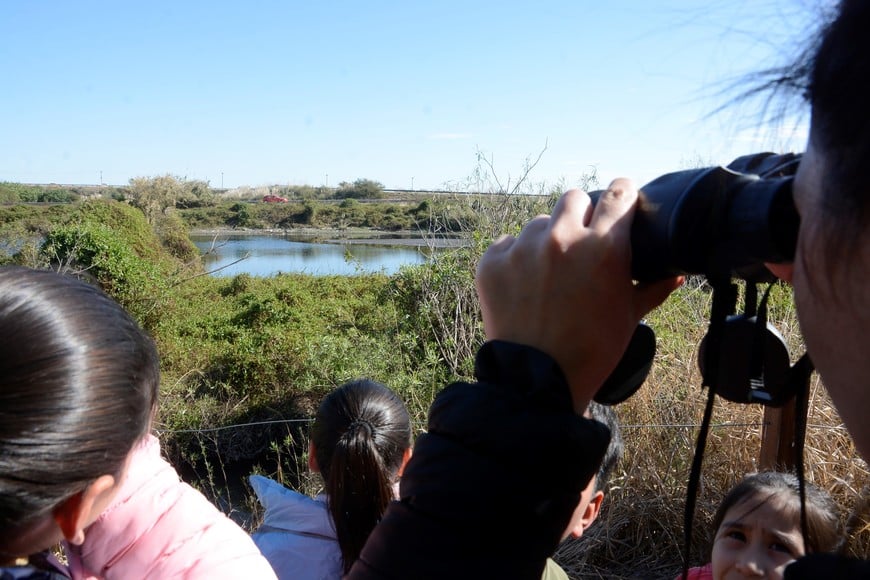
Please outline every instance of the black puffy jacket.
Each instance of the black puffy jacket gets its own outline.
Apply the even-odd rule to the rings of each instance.
[[[601,423],[575,415],[566,379],[554,361],[539,350],[495,340],[482,346],[476,358],[476,383],[453,383],[440,393],[430,409],[427,433],[418,438],[413,455],[401,479],[401,499],[390,506],[347,577],[353,579],[517,578],[540,579],[547,557],[554,553],[582,491],[597,470],[609,442],[609,430]]]

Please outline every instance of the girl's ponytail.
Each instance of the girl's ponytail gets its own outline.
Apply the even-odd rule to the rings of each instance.
[[[374,428],[367,422],[357,421],[352,423],[340,438],[333,452],[328,478],[325,483],[329,509],[338,537],[346,574],[359,555],[365,542],[393,498],[392,483],[392,474],[388,472],[375,444]]]
[[[406,450],[411,446],[411,429],[409,416],[401,400],[384,385],[368,380],[359,380],[343,385],[326,397],[321,404],[312,430],[315,458],[324,481],[328,505],[337,536],[346,573],[358,557],[369,535],[382,516],[393,497],[393,485]]]

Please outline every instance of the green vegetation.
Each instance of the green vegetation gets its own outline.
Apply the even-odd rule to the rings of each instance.
[[[140,208],[150,223],[154,223],[161,215],[165,215],[169,209],[201,207],[210,205],[214,203],[214,195],[206,182],[189,180],[167,174],[159,177],[139,177],[131,179],[129,185],[124,192],[124,197],[135,207]]]
[[[327,228],[337,230],[353,228],[375,229],[385,231],[430,231],[434,224],[435,212],[454,214],[441,226],[447,231],[458,233],[476,223],[475,209],[469,205],[461,207],[447,200],[433,201],[384,202],[361,202],[353,198],[346,198],[340,202],[311,200],[282,203],[252,203],[236,201],[223,201],[211,206],[179,210],[178,214],[193,229],[230,228],[261,229],[282,229],[289,230],[302,227]]]
[[[335,193],[336,199],[379,199],[384,197],[383,185],[381,183],[367,179],[356,179],[353,183],[345,182],[341,182]]]
[[[80,199],[80,194],[59,186],[35,186],[16,183],[4,182],[0,182],[0,204],[7,203],[30,202],[55,203],[66,203]]]
[[[298,488],[313,492],[304,464],[308,423],[321,397],[336,385],[364,375],[391,385],[406,402],[419,429],[434,395],[451,380],[471,378],[474,352],[484,339],[472,279],[478,258],[494,236],[517,232],[530,216],[550,210],[556,196],[495,194],[444,196],[393,204],[346,199],[338,203],[313,199],[283,204],[223,202],[179,209],[138,199],[139,208],[108,199],[57,205],[0,205],[0,261],[79,273],[96,282],[133,313],[154,336],[161,353],[163,378],[158,428],[171,458],[190,481],[235,510],[255,511],[240,482],[254,469]],[[564,544],[557,558],[574,577],[634,577],[641,563],[649,575],[675,577],[680,559],[683,499],[694,439],[705,397],[696,368],[697,345],[705,332],[711,293],[702,280],[692,280],[647,319],[658,335],[657,361],[645,386],[618,410],[625,429],[627,456],[615,474],[601,520],[579,540]],[[315,277],[288,274],[262,279],[243,274],[230,279],[205,276],[187,237],[187,227],[293,227],[297,225],[422,229],[430,237],[466,232],[469,246],[440,254],[429,264],[404,269],[394,276]],[[696,523],[695,560],[703,560],[708,521],[720,496],[741,474],[754,469],[760,442],[762,412],[756,407],[717,402]],[[810,479],[830,490],[846,509],[853,507],[870,477],[820,384],[813,385],[806,460]],[[789,289],[776,286],[771,299],[771,321],[785,333],[795,359],[802,345]],[[870,530],[865,528],[853,541],[854,553],[870,554]]]
[[[128,309],[155,336],[161,350],[163,377],[160,428],[172,431],[310,415],[313,406],[332,386],[358,376],[371,376],[396,387],[412,405],[420,423],[436,390],[450,379],[449,370],[431,348],[421,344],[418,330],[424,326],[416,312],[399,312],[400,305],[411,304],[420,293],[419,276],[407,271],[401,283],[382,275],[346,277],[317,277],[285,275],[264,279],[241,275],[231,279],[208,278],[192,255],[180,211],[157,212],[151,225],[140,210],[115,200],[98,200],[63,206],[0,206],[0,258],[1,262],[73,272],[96,282]],[[209,448],[210,459],[230,457],[253,464],[269,453],[273,438],[268,430],[243,446],[220,439]],[[198,460],[203,452],[197,440],[169,434],[164,438],[177,459]],[[264,205],[238,204],[233,213],[241,220],[249,209]],[[230,442],[236,436],[227,430]]]
[[[450,196],[433,197],[418,193],[395,193],[396,199],[386,200],[382,183],[367,179],[358,179],[353,182],[343,182],[336,188],[301,186],[271,186],[260,188],[243,188],[219,194],[205,182],[166,174],[154,177],[135,177],[124,187],[96,186],[83,186],[64,189],[57,186],[38,186],[13,183],[0,183],[0,206],[25,202],[72,202],[82,198],[106,198],[127,203],[142,211],[149,224],[155,225],[174,215],[192,229],[238,228],[251,229],[266,229],[321,228],[334,230],[369,229],[393,232],[427,232],[439,229],[443,232],[459,233],[473,230],[476,226],[481,205],[456,201]],[[265,203],[261,200],[266,194],[287,198],[290,203]]]

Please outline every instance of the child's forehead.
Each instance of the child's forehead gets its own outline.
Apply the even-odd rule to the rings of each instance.
[[[793,523],[798,521],[799,515],[799,500],[793,493],[785,493],[780,490],[771,490],[755,490],[734,503],[725,514],[724,520],[740,520],[754,515]]]

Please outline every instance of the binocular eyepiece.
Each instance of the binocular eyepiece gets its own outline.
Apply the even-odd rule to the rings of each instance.
[[[727,166],[685,170],[664,175],[643,186],[631,228],[632,276],[639,281],[650,281],[683,274],[700,274],[710,278],[739,278],[756,283],[774,280],[763,263],[791,262],[794,256],[799,220],[792,196],[792,183],[800,158],[799,154],[758,153],[740,157]],[[596,191],[589,194],[595,204],[603,191]]]

